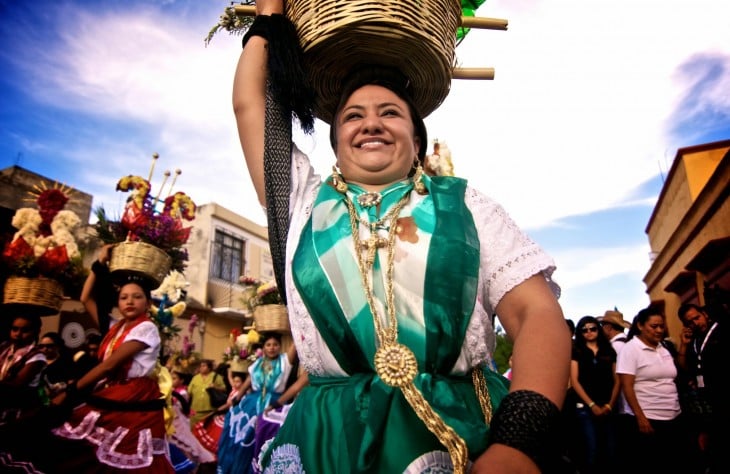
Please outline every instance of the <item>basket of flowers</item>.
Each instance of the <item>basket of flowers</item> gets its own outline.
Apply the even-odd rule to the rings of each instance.
[[[117,220],[110,219],[102,206],[95,210],[97,220],[95,227],[98,237],[106,244],[116,244],[113,248],[109,265],[112,275],[133,273],[145,277],[158,287],[171,270],[183,272],[188,258],[187,250],[183,247],[190,235],[191,227],[183,227],[183,220],[192,221],[195,216],[196,205],[184,192],[178,192],[168,195],[164,200],[150,195],[150,181],[138,176],[128,175],[119,180],[116,187],[117,191],[131,191],[131,195],[126,204],[122,216]],[[154,167],[154,161],[160,156],[154,153],[151,174]],[[165,171],[165,182],[170,175],[170,171]]]
[[[23,312],[45,316],[59,313],[65,292],[72,293],[81,288],[87,272],[83,266],[81,255],[73,233],[81,225],[81,220],[74,212],[63,209],[68,201],[72,190],[57,183],[49,189],[42,181],[36,188],[39,192],[34,194],[39,209],[23,208],[17,210],[11,222],[17,230],[10,242],[5,245],[2,256],[3,273],[9,275],[4,285],[3,300],[4,305]]]
[[[288,313],[274,280],[264,281],[247,276],[242,276],[239,281],[247,288],[245,299],[249,309],[253,314],[255,326],[256,330],[260,332],[273,332],[286,333],[290,332]]]
[[[247,372],[248,368],[261,354],[261,348],[259,347],[260,337],[259,333],[253,328],[248,328],[247,332],[243,333],[237,328],[233,328],[229,334],[229,344],[224,350],[222,358],[223,362],[230,364],[232,372]]]

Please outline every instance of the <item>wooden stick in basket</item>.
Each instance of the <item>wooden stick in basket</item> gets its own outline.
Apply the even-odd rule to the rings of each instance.
[[[466,28],[500,30],[507,30],[508,21],[504,19],[500,19],[481,17],[462,16],[460,26]],[[494,68],[452,68],[452,78],[457,79],[493,80],[495,73]],[[255,6],[251,5],[235,5],[234,8],[237,16],[256,16],[256,11]]]
[[[452,79],[466,79],[489,80],[493,80],[495,76],[495,68],[452,68]]]
[[[507,30],[508,20],[483,17],[478,17],[462,16],[460,26],[466,28],[500,30]],[[256,14],[255,6],[251,5],[235,5],[234,7],[235,11],[238,16],[255,16]]]

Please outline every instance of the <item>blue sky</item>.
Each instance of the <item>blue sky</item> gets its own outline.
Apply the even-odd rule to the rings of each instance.
[[[616,306],[629,318],[649,302],[642,279],[650,267],[649,247],[645,229],[665,177],[678,148],[730,138],[730,3],[724,0],[487,0],[477,14],[509,20],[509,31],[473,30],[455,51],[460,67],[495,67],[495,81],[453,81],[449,98],[425,120],[430,137],[448,143],[457,174],[501,203],[522,227],[555,258],[558,268],[554,276],[562,288],[561,302],[566,316],[576,320],[586,314],[598,315]],[[118,178],[130,174],[148,177],[153,152],[160,154],[152,180],[152,195],[162,192],[162,171],[181,169],[174,191],[184,191],[199,204],[214,202],[265,226],[265,218],[256,201],[238,143],[230,98],[233,73],[240,49],[240,37],[220,33],[206,48],[203,39],[229,2],[194,0],[174,1],[41,0],[32,2],[0,0],[0,167],[18,165],[94,195],[94,206],[103,206],[112,214],[120,211],[127,194],[114,191]],[[296,142],[311,156],[318,171],[326,175],[334,162],[324,124],[317,123],[315,137],[297,135]]]

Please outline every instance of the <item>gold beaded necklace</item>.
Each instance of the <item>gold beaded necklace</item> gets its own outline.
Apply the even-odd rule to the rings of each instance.
[[[360,221],[353,203],[345,196],[355,248],[356,259],[367,301],[371,311],[379,346],[375,353],[374,362],[376,372],[385,384],[400,389],[416,414],[447,449],[452,460],[455,474],[465,474],[468,453],[465,441],[449,426],[441,418],[433,409],[413,382],[418,372],[417,361],[413,352],[406,346],[397,342],[398,329],[394,301],[393,283],[395,239],[399,214],[409,199],[411,193],[406,193],[403,197],[393,208],[386,244],[387,251],[386,284],[386,294],[387,328],[383,325],[375,304],[369,273],[371,267],[370,254],[374,258],[376,239],[381,239],[373,232],[377,229],[371,228],[371,237],[365,242],[361,241],[359,229]],[[362,252],[368,249],[368,261],[363,260]]]

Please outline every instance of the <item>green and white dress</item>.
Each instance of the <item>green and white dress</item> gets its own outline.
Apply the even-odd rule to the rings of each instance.
[[[380,216],[375,216],[375,207],[361,207],[356,196],[364,191],[351,184],[346,195],[337,192],[328,179],[324,184],[313,170],[306,156],[294,149],[292,167],[291,224],[287,246],[287,296],[292,334],[302,364],[310,376],[310,385],[299,394],[274,442],[263,454],[261,461],[265,473],[400,473],[451,472],[453,467],[447,450],[418,417],[399,389],[386,385],[375,372],[373,361],[378,342],[356,257],[346,199],[352,199],[361,222],[372,222],[388,212],[406,193],[410,195],[397,220],[393,274],[394,303],[398,322],[398,342],[407,346],[415,355],[419,366],[414,383],[428,403],[466,443],[471,461],[487,448],[488,428],[472,383],[471,368],[491,366],[495,340],[493,321],[494,308],[507,291],[535,274],[542,273],[558,292],[550,277],[555,268],[552,259],[517,227],[500,206],[456,177],[423,177],[429,194],[416,194],[410,180],[392,185],[381,193]],[[387,325],[385,304],[387,250],[379,248],[369,275],[382,325]],[[494,407],[508,391],[505,379],[488,369],[484,371]],[[368,227],[359,224],[362,240],[369,238]],[[389,220],[377,232],[387,239]]]

